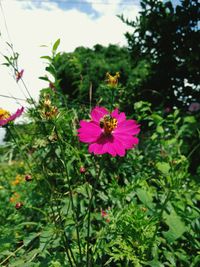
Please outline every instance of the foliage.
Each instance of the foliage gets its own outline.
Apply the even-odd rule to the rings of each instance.
[[[56,86],[61,93],[67,96],[67,99],[71,102],[87,104],[90,102],[94,105],[103,92],[102,84],[105,84],[106,74],[109,71],[113,76],[116,72],[120,72],[120,82],[123,86],[126,84],[129,76],[130,68],[131,70],[130,61],[130,57],[127,48],[121,48],[116,45],[109,45],[108,47],[104,47],[100,45],[95,45],[92,49],[81,47],[76,48],[73,53],[57,53],[55,57],[50,58],[49,55],[41,58],[47,59],[52,63],[45,69],[55,76],[57,81],[59,81],[59,85]],[[46,79],[43,76],[42,79]]]
[[[49,62],[47,68],[55,80],[46,88],[42,89],[39,102],[33,102],[27,113],[30,124],[19,126],[10,123],[6,126],[9,141],[6,146],[1,148],[4,153],[4,157],[1,161],[0,186],[1,207],[0,248],[0,266],[49,266],[53,267],[68,266],[196,266],[200,265],[199,251],[200,213],[198,208],[199,198],[199,182],[190,170],[190,158],[199,146],[191,147],[187,140],[199,131],[199,113],[185,115],[176,108],[167,113],[162,110],[153,111],[151,103],[142,101],[135,103],[129,116],[131,118],[136,117],[142,128],[142,132],[139,137],[140,142],[138,147],[128,151],[125,157],[111,157],[107,154],[99,156],[89,154],[85,144],[80,143],[77,138],[77,130],[80,120],[88,118],[91,106],[86,104],[83,109],[74,104],[70,105],[68,99],[61,91],[60,82],[54,63],[60,60],[60,55],[57,51],[59,40],[54,44],[51,57],[45,57]],[[101,103],[109,107],[117,106],[122,107],[119,95],[124,93],[125,88],[119,84],[105,84],[101,85],[102,96]],[[49,77],[41,77],[49,82]],[[199,173],[199,164],[195,174]]]
[[[136,90],[137,100],[147,100],[157,107],[161,104],[166,107],[171,107],[176,106],[180,108],[187,107],[187,105],[193,101],[198,101],[200,96],[199,91],[199,54],[200,54],[198,41],[199,37],[199,2],[196,0],[183,0],[174,7],[172,1],[146,0],[142,0],[140,15],[135,21],[130,21],[121,16],[121,19],[133,28],[133,33],[126,33],[128,43],[132,58],[132,62],[138,69],[144,60],[150,64],[150,71],[148,79],[144,79],[139,85]]]

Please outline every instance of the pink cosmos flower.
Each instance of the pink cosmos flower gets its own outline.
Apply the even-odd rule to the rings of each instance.
[[[23,68],[21,71],[16,73],[16,79],[17,83],[22,77],[24,72]]]
[[[24,110],[24,107],[20,108],[22,109],[17,109],[17,111],[13,114],[9,116],[3,117],[3,115],[0,119],[0,126],[4,126],[5,125],[9,122],[14,120],[22,114]]]
[[[140,125],[134,120],[126,120],[125,112],[119,113],[119,109],[116,109],[110,113],[106,108],[102,107],[95,107],[91,113],[91,121],[87,121],[81,120],[80,123],[81,128],[78,131],[79,140],[85,143],[89,143],[89,152],[96,154],[103,154],[108,153],[113,156],[119,155],[120,157],[124,156],[127,150],[133,148],[137,145],[139,140],[136,136],[140,131]]]

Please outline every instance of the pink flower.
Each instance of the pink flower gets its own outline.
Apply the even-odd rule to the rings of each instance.
[[[103,154],[108,153],[114,156],[118,155],[122,157],[125,155],[127,149],[133,148],[137,145],[139,140],[136,136],[140,131],[139,125],[133,120],[126,120],[125,112],[119,113],[119,109],[115,109],[111,114],[107,109],[103,107],[95,107],[91,113],[91,121],[87,121],[81,120],[80,123],[81,128],[78,131],[79,140],[85,143],[89,143],[89,152],[96,154]]]
[[[196,111],[200,110],[200,103],[196,102],[192,102],[194,103],[191,103],[188,109],[190,112],[198,112]]]
[[[12,115],[7,116],[3,117],[0,118],[0,126],[4,126],[5,125],[9,122],[14,120],[18,117],[21,116],[22,112],[24,111],[24,107],[20,108],[22,109],[17,109],[17,111]]]
[[[165,113],[170,113],[171,111],[171,107],[166,107],[164,110]]]
[[[16,79],[17,83],[22,77],[24,72],[23,68],[21,71],[16,73]]]

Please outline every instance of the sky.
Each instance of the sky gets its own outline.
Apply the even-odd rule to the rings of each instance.
[[[111,43],[122,46],[127,44],[124,35],[130,28],[119,19],[116,15],[123,14],[126,18],[135,19],[140,9],[139,0],[42,0],[0,0],[0,79],[1,83],[0,88],[0,107],[14,113],[20,106],[28,107],[28,103],[24,100],[28,95],[21,81],[16,83],[12,70],[2,65],[5,61],[4,56],[10,57],[12,52],[7,43],[12,44],[15,52],[19,53],[18,65],[20,70],[24,69],[23,79],[32,97],[37,100],[41,89],[47,87],[47,83],[37,78],[45,74],[45,61],[39,57],[46,55],[50,55],[52,46],[59,37],[61,41],[58,51],[71,52],[77,47],[82,46],[92,48],[96,43],[106,46]],[[0,126],[0,144],[2,140],[3,130]]]
[[[123,34],[128,30],[128,26],[121,21],[116,15],[122,13],[129,18],[134,19],[138,13],[140,8],[138,1],[130,0],[63,0],[48,0],[44,1],[38,0],[34,0],[30,1],[26,0],[1,0],[0,19],[0,27],[1,31],[0,44],[0,50],[3,55],[10,56],[12,51],[6,44],[6,42],[12,43],[15,51],[19,53],[19,69],[24,69],[24,80],[33,98],[37,99],[40,89],[46,86],[45,82],[37,78],[45,74],[45,62],[40,57],[51,53],[52,44],[60,37],[61,40],[59,51],[72,52],[77,46],[91,47],[98,43],[107,46],[109,43],[122,45],[126,45],[126,40]],[[0,94],[24,99],[27,94],[20,80],[17,84],[13,77],[13,72],[4,66],[0,65],[0,77],[1,81]],[[14,113],[19,104],[27,106],[25,101],[18,100],[18,104],[15,99],[0,97],[0,107],[8,110]],[[0,64],[6,61],[0,56]]]
[[[140,9],[139,0],[0,0],[0,79],[1,83],[0,88],[0,108],[8,110],[12,113],[22,105],[28,107],[28,103],[22,99],[27,99],[28,95],[20,80],[17,84],[13,76],[13,72],[8,68],[2,65],[5,61],[2,55],[11,56],[11,50],[6,43],[12,44],[15,52],[19,52],[19,69],[24,69],[24,74],[23,79],[32,97],[37,100],[38,99],[39,91],[48,85],[37,77],[45,75],[45,61],[39,57],[46,55],[50,55],[52,45],[59,37],[61,41],[59,51],[68,52],[72,52],[76,47],[81,46],[92,48],[96,43],[106,46],[109,44],[127,45],[126,39],[124,35],[127,31],[131,31],[131,28],[121,21],[116,15],[123,14],[125,18],[134,20],[138,14]],[[8,98],[2,96],[8,96]]]

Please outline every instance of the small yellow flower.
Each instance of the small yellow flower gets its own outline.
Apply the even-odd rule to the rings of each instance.
[[[0,108],[0,120],[3,120],[9,118],[11,114],[7,111],[3,109]]]
[[[19,200],[20,196],[19,194],[15,192],[12,197],[11,196],[9,201],[12,203],[17,202]]]
[[[19,182],[22,182],[24,180],[23,177],[24,176],[18,175],[17,174],[15,180],[11,182],[11,185],[15,186],[19,184],[21,183]]]
[[[119,72],[115,72],[117,73],[113,76],[109,74],[111,73],[107,72],[106,74],[106,78],[107,84],[111,86],[112,87],[116,86],[118,83],[118,78],[120,77],[120,73]]]
[[[50,98],[50,95],[45,95],[45,97],[44,101],[42,105],[41,116],[46,119],[50,119],[54,117],[58,114],[58,108],[52,105]]]
[[[45,108],[50,108],[51,106],[51,102],[50,97],[51,96],[47,95],[45,96],[44,105]]]

